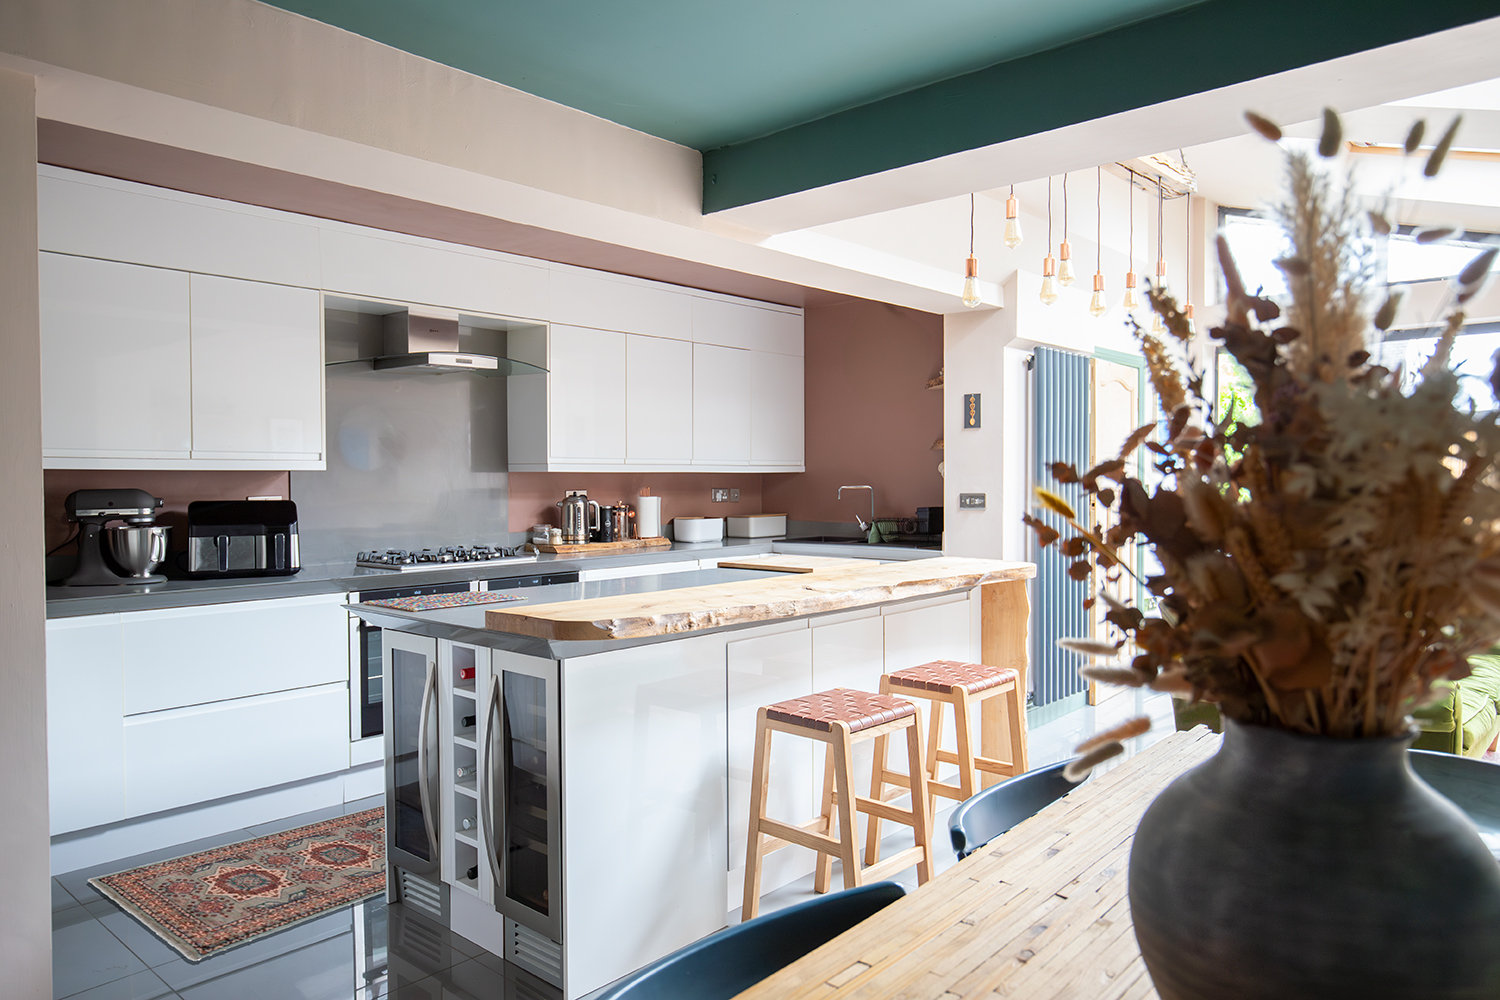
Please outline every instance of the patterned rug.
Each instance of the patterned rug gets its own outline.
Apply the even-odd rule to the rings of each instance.
[[[377,808],[89,880],[91,884],[193,963],[268,933],[275,932],[385,891],[384,808]]]

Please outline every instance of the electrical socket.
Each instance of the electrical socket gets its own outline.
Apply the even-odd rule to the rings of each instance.
[[[711,488],[711,502],[729,502],[731,490],[727,489]]]
[[[740,500],[740,490],[736,488],[729,489],[729,498],[730,502],[738,503]]]

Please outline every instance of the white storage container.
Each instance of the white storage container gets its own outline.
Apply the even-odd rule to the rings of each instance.
[[[733,537],[758,538],[786,535],[787,516],[783,514],[756,514],[758,515],[728,516],[728,536]]]
[[[674,518],[672,522],[675,541],[684,542],[716,541],[724,538],[724,518],[692,517],[679,517]]]

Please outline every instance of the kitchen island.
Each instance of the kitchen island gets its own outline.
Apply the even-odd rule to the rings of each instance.
[[[437,886],[454,930],[559,985],[572,1000],[726,924],[741,901],[754,721],[759,706],[834,686],[877,690],[881,673],[935,659],[977,660],[1025,669],[1028,563],[938,558],[795,574],[735,568],[538,589],[524,601],[418,612],[354,605],[352,611],[387,631],[388,825],[392,842],[393,890],[411,902]],[[771,815],[803,820],[815,814],[821,765],[808,741],[787,740],[775,746],[771,766]],[[811,851],[784,851],[769,858],[762,886],[767,891],[812,871]],[[980,724],[987,755],[1003,756],[1008,737],[997,718]],[[868,774],[869,745],[855,769]]]

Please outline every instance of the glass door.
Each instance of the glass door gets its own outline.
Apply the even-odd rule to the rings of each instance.
[[[557,941],[561,941],[561,850],[557,662],[493,649],[483,711],[482,766],[487,855],[491,865],[496,909],[506,916]]]
[[[385,686],[386,782],[387,839],[390,862],[410,872],[438,880],[439,862],[437,831],[440,816],[438,728],[439,704],[436,640],[383,629],[382,636]]]

